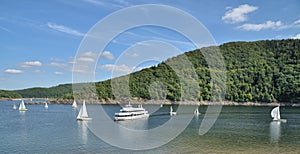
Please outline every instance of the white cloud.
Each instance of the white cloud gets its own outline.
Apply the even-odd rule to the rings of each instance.
[[[88,74],[94,74],[95,73],[94,69],[93,69],[86,65],[79,65],[77,64],[76,66],[72,68],[71,72],[75,73]]]
[[[62,75],[64,73],[62,72],[54,72],[54,74],[58,75]]]
[[[68,65],[61,63],[52,62],[48,65],[50,66],[59,67],[66,67]]]
[[[133,72],[131,71],[135,68],[134,67],[130,67],[124,64],[120,65],[108,64],[103,65],[99,66],[99,68],[104,70],[118,72],[128,73]]]
[[[85,52],[79,55],[77,59],[78,61],[82,62],[86,62],[91,63],[95,61],[97,57],[97,54],[96,53],[91,51],[86,51],[88,52]]]
[[[81,54],[78,55],[76,59],[77,61],[81,62],[85,62],[90,63],[95,62],[98,57],[98,54],[96,52],[88,51],[86,52],[85,52]],[[112,53],[108,51],[104,51],[100,56],[107,59],[112,60],[114,59],[114,57]],[[74,63],[74,59],[73,62],[70,63]]]
[[[105,58],[109,60],[113,60],[114,58],[113,54],[112,53],[108,51],[104,51],[101,55],[101,57]]]
[[[95,59],[91,57],[80,57],[79,56],[78,61],[85,62],[90,62],[91,63],[95,61]]]
[[[4,72],[6,73],[17,74],[23,73],[23,71],[22,70],[12,69],[6,69]]]
[[[84,1],[94,5],[105,7],[110,8],[122,8],[128,6],[129,6],[131,5],[127,2],[123,0],[112,0],[108,1],[96,0],[84,0]]]
[[[30,62],[26,62],[20,63],[20,67],[25,68],[29,68],[37,66],[42,66],[42,63],[39,61],[28,61]]]
[[[127,73],[125,74],[135,72],[141,70],[145,68],[151,67],[152,66],[142,67],[130,67],[124,64],[119,65],[111,64],[104,64],[106,65],[102,65],[98,67],[98,68],[108,71],[119,73]]]
[[[78,31],[68,27],[61,25],[59,25],[55,23],[48,22],[47,25],[48,27],[54,30],[68,34],[76,36],[83,36],[86,35]]]
[[[244,5],[241,5],[236,8],[229,8],[228,12],[227,10],[224,16],[222,16],[222,20],[228,23],[235,23],[247,21],[247,14],[252,12],[258,9],[259,8],[255,6],[251,6],[247,4],[242,4]]]
[[[33,73],[42,73],[46,71],[37,70],[34,70]]]
[[[300,39],[300,33],[296,35],[290,38],[294,39]]]
[[[59,58],[55,58],[51,57],[50,60],[56,62],[61,62],[65,60]]]
[[[281,27],[283,25],[281,21],[273,22],[275,21],[266,21],[265,23],[257,24],[244,24],[241,26],[236,27],[239,29],[241,29],[249,31],[259,31],[265,29],[275,29]]]
[[[295,21],[294,24],[300,24],[300,19],[299,19]]]
[[[134,53],[126,52],[125,55],[132,57],[138,57],[140,56],[136,53]]]

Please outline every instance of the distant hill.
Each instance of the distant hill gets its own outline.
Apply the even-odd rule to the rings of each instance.
[[[300,39],[289,39],[287,40],[269,40],[250,42],[230,42],[219,46],[220,51],[224,58],[227,72],[226,73],[227,78],[226,83],[226,100],[230,101],[241,102],[285,102],[300,103]],[[130,92],[133,97],[146,99],[150,99],[150,94],[149,89],[157,80],[165,85],[166,93],[166,98],[170,100],[179,100],[181,95],[180,88],[180,82],[175,72],[167,64],[177,60],[183,56],[187,56],[194,67],[198,76],[198,83],[200,88],[197,100],[211,100],[211,88],[218,86],[211,83],[210,70],[201,52],[214,47],[206,47],[208,48],[197,49],[169,59],[161,64],[130,74]],[[49,88],[33,88],[21,90],[11,91],[24,97],[71,97],[72,93],[71,83]],[[111,80],[100,82],[96,82],[97,94],[100,99],[114,99],[111,87]]]
[[[72,84],[62,84],[64,85],[60,85],[48,88],[40,88],[38,87],[34,88],[30,88],[21,90],[17,90],[13,91],[21,95],[22,97],[27,98],[51,98],[51,97],[55,98],[59,98],[68,97],[68,95],[72,94]]]
[[[13,91],[1,90],[0,91],[0,98],[10,98],[8,99],[13,98],[18,98],[23,97],[18,93]]]

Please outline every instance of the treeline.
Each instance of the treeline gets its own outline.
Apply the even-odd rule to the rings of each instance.
[[[97,94],[100,99],[118,99],[129,96],[137,98],[150,99],[158,99],[165,98],[171,100],[197,100],[201,101],[218,100],[212,92],[213,90],[220,91],[225,89],[216,82],[212,82],[211,73],[221,71],[208,67],[208,63],[202,53],[219,49],[224,59],[226,70],[226,92],[225,99],[229,101],[240,102],[285,102],[300,103],[300,40],[294,39],[286,40],[271,40],[251,42],[233,42],[224,44],[218,47],[211,47],[194,50],[167,60],[156,66],[139,71],[123,77],[96,83]],[[196,71],[197,83],[200,88],[196,90],[190,89],[181,89],[186,85],[195,83],[193,71]],[[216,65],[220,64],[220,60],[212,56],[207,60],[211,60]],[[184,62],[186,56],[193,66],[194,70]],[[127,80],[123,78],[128,78],[130,83],[121,83]],[[128,84],[130,93],[127,92]],[[85,91],[92,91],[90,88]],[[182,76],[185,80],[181,80]],[[197,93],[195,98],[195,91]]]
[[[19,94],[24,98],[67,98],[65,99],[73,98],[72,95],[72,84],[62,84],[64,85],[60,85],[48,88],[42,88],[36,87],[38,88],[31,88],[20,90],[13,91]]]
[[[236,42],[226,43],[218,47],[210,47],[198,49],[169,59],[155,66],[121,77],[110,80],[95,83],[96,87],[96,91],[89,87],[86,87],[74,94],[80,97],[93,97],[96,95],[100,99],[108,100],[109,99],[116,99],[131,97],[146,99],[154,99],[185,100],[197,100],[201,101],[210,100],[218,100],[212,91],[224,91],[225,89],[220,83],[211,80],[211,75],[213,74],[219,77],[218,73],[226,73],[226,92],[225,98],[229,101],[242,102],[285,102],[300,103],[300,40],[296,39],[289,39],[287,40],[271,40],[251,42]],[[72,89],[70,84],[49,88],[36,88],[14,91],[24,97],[72,97]],[[215,68],[208,68],[209,64],[204,57],[203,53],[219,49],[224,59],[226,71],[224,72]],[[221,64],[220,59],[216,59],[213,56],[208,59],[217,65]],[[130,82],[124,82],[126,78]]]
[[[22,96],[18,93],[13,91],[1,90],[0,91],[0,98],[7,98],[5,99],[10,98],[8,99],[15,98],[21,98]]]

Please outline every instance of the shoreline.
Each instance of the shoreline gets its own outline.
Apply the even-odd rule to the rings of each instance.
[[[131,100],[130,103],[134,105],[140,104],[151,105],[158,105],[162,104],[167,105],[202,105],[207,106],[212,105],[233,106],[285,106],[300,107],[300,103],[296,104],[297,103],[292,103],[274,102],[270,103],[260,102],[238,102],[226,101],[220,102],[200,101],[174,101],[164,100],[166,101],[158,100],[157,101],[151,100]],[[128,101],[107,100],[96,101],[94,100],[86,100],[86,104],[105,105],[123,105],[128,104]],[[61,104],[70,105],[74,102],[73,101],[72,99],[57,99],[51,100],[47,103],[50,104]],[[25,102],[25,104],[33,105],[38,104],[43,104],[46,102],[38,101],[40,102],[31,101],[29,102]],[[0,99],[1,100],[8,100],[13,101],[22,100],[20,99]],[[75,101],[79,104],[81,104],[82,100]],[[40,99],[42,98],[37,98]]]

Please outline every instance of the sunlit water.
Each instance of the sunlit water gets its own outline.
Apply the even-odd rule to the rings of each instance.
[[[142,153],[239,153],[300,153],[300,108],[292,107],[281,107],[281,117],[288,120],[286,123],[282,123],[272,122],[270,115],[271,107],[252,107],[230,106],[224,106],[218,119],[209,132],[202,136],[198,135],[200,125],[205,113],[206,107],[202,106],[198,109],[202,113],[198,118],[194,117],[188,127],[177,137],[169,143],[154,149],[143,151],[133,151],[121,149],[110,145],[100,139],[91,132],[84,122],[76,121],[76,117],[79,109],[72,109],[70,105],[56,105],[50,104],[48,109],[44,109],[44,105],[27,105],[28,112],[20,112],[12,108],[14,102],[19,106],[19,101],[0,101],[0,153]],[[148,110],[159,109],[155,113],[146,120],[122,122],[118,122],[118,124],[135,129],[143,129],[154,128],[165,123],[171,117],[165,114],[169,111],[169,106],[160,107],[151,105],[153,106],[143,106]],[[116,105],[103,105],[111,119],[115,112],[119,111],[120,106]],[[92,107],[92,105],[88,105],[88,109]],[[180,114],[175,116],[181,116]]]

